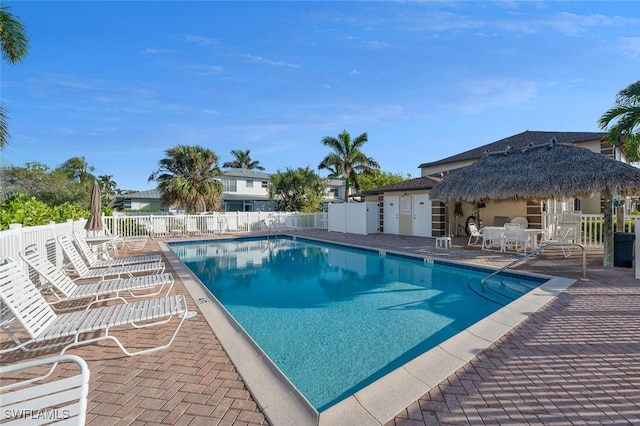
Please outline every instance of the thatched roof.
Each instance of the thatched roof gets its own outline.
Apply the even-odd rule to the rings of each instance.
[[[606,187],[610,188],[613,194],[623,196],[640,194],[640,169],[586,149],[566,144],[558,144],[554,141],[546,144],[514,150],[506,150],[500,153],[489,153],[474,163],[457,171],[432,187],[431,198],[443,201],[526,200],[559,199],[569,197],[585,197],[601,193]]]

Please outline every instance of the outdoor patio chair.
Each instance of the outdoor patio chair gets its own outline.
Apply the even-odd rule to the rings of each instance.
[[[485,227],[482,231],[483,235],[482,250],[489,249],[498,249],[502,252],[504,249],[503,240],[503,236],[501,230],[496,227]]]
[[[521,225],[522,228],[527,229],[528,227],[528,220],[524,217],[520,216],[512,218],[510,222],[510,223],[517,224]]]
[[[483,237],[483,230],[478,229],[475,223],[469,223],[468,227],[470,233],[468,243],[469,246],[471,243],[471,239],[475,237],[475,241],[474,244],[478,244],[478,240]]]
[[[186,228],[185,230],[187,235],[202,235],[202,231],[198,228],[197,222],[195,218],[188,218],[186,224]]]
[[[230,220],[228,217],[223,215],[219,217],[220,223],[220,233],[229,233],[242,232],[238,223],[238,218],[232,216]]]
[[[558,243],[571,243],[575,242],[574,231],[574,226],[563,228],[559,225],[556,230],[555,238],[545,240],[541,242],[541,244]],[[571,246],[560,245],[564,257],[567,258],[572,255]]]
[[[223,232],[222,231],[223,223],[224,223],[222,218],[220,217],[207,217],[206,220],[206,232],[211,234],[215,234]]]
[[[116,235],[112,235],[109,228],[105,227],[105,235],[113,236],[113,240],[108,243],[108,247],[112,249],[118,257],[118,249],[124,247],[134,251],[139,251],[144,249],[149,239],[149,235],[122,236]]]
[[[155,219],[157,218],[152,218],[151,233],[152,237],[164,236],[168,236],[170,233],[167,227],[165,219],[163,218]]]
[[[37,425],[61,423],[72,425],[85,425],[90,372],[86,362],[77,355],[62,355],[27,361],[9,365],[0,366],[0,378],[3,384],[0,388],[0,398],[4,423]],[[69,367],[53,379],[49,378],[59,364]],[[12,380],[16,376],[23,379]]]
[[[57,314],[18,264],[10,258],[0,258],[0,301],[7,306],[15,318],[14,322],[3,324],[2,329],[9,334],[15,345],[0,350],[0,355],[19,349],[26,351],[39,351],[62,346],[61,356],[68,348],[80,345],[108,339],[113,340],[123,353],[128,356],[143,354],[163,349],[171,345],[184,321],[189,316],[185,299],[183,295],[166,296],[161,298],[141,300],[125,304],[120,304],[61,314]],[[127,326],[135,328],[149,327],[168,323],[175,315],[179,318],[178,324],[168,343],[132,352],[125,348],[119,339],[111,334],[111,328],[119,326]],[[20,324],[22,332],[15,333],[12,329],[16,321]],[[127,329],[124,334],[131,333]]]
[[[522,251],[524,255],[527,253],[527,249],[529,246],[529,238],[526,234],[523,227],[518,224],[505,224],[505,227],[503,243],[503,251],[508,251],[517,252]]]
[[[80,232],[74,232],[73,236],[77,247],[79,248],[90,267],[95,268],[102,267],[121,266],[140,263],[160,262],[163,258],[159,255],[152,255],[116,258],[109,257],[103,260],[100,260],[93,251],[91,246],[87,242],[84,237]]]
[[[64,235],[60,235],[57,239],[65,255],[72,264],[69,265],[76,275],[76,279],[84,279],[99,278],[103,280],[107,277],[115,277],[120,278],[123,276],[133,277],[135,274],[164,273],[165,266],[163,262],[143,263],[120,266],[106,267],[101,267],[89,268],[82,258],[70,239]]]
[[[133,298],[157,296],[167,287],[165,295],[168,295],[174,283],[172,274],[167,273],[136,276],[131,278],[106,280],[78,285],[66,274],[56,267],[33,247],[29,247],[18,254],[25,263],[41,276],[46,283],[41,289],[42,292],[50,294],[57,300],[50,304],[56,309],[57,304],[73,300],[87,299],[87,309],[96,302],[117,299],[127,303],[120,293],[127,293]],[[78,309],[76,304],[70,309]]]

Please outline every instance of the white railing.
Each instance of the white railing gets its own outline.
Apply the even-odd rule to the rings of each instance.
[[[603,240],[604,232],[604,214],[588,214],[582,213],[580,216],[580,225],[576,230],[576,234],[580,236],[580,241],[575,242],[588,246],[602,247],[604,244]],[[543,217],[543,229],[546,229],[549,235],[555,235],[556,229],[563,220],[562,214],[545,214]],[[639,216],[629,215],[625,215],[624,222],[624,229],[620,230],[616,230],[616,232],[634,232],[634,227],[635,219]]]
[[[113,235],[127,236],[142,235],[156,236],[156,230],[162,227],[167,230],[166,235],[176,234],[185,235],[191,232],[206,235],[256,231],[291,230],[309,228],[327,229],[327,213],[287,213],[239,212],[237,213],[221,213],[206,215],[141,215],[133,216],[121,215],[102,217],[106,230]],[[19,252],[32,245],[58,267],[62,267],[64,258],[56,239],[60,235],[72,236],[75,231],[85,232],[86,218],[74,221],[70,220],[64,223],[51,223],[47,225],[23,227],[18,224],[11,225],[9,230],[0,231],[0,257],[9,257],[15,260],[19,259]]]
[[[168,236],[172,233],[184,235],[195,229],[202,234],[214,234],[239,233],[259,231],[290,230],[310,228],[328,229],[327,213],[315,213],[305,214],[301,213],[255,212],[230,212],[202,215],[117,215],[103,218],[105,226],[113,235],[127,236],[142,235],[157,236],[154,230],[164,227]],[[60,268],[63,264],[63,255],[55,240],[60,235],[72,236],[74,231],[84,231],[85,219],[74,221],[70,220],[64,223],[25,227],[13,224],[9,230],[0,231],[0,257],[10,257],[18,260],[18,253],[27,246],[35,245],[39,252],[44,254]],[[603,246],[603,214],[582,214],[579,232],[581,239],[576,242],[589,246]],[[544,229],[552,233],[561,221],[561,215],[543,215]],[[626,216],[624,232],[634,232],[633,225],[638,216]]]
[[[263,231],[269,230],[269,224],[283,224],[282,228],[291,229],[303,229],[308,228],[327,229],[327,213],[296,213],[274,212],[228,212],[202,215],[117,215],[103,218],[104,224],[113,235],[127,236],[140,235],[158,236],[162,233],[180,235],[192,233],[213,234],[236,233]]]
[[[11,225],[9,230],[0,231],[0,257],[9,257],[15,260],[19,259],[19,252],[30,246],[34,245],[39,252],[46,255],[52,263],[59,267],[63,267],[63,255],[60,247],[56,242],[56,238],[60,235],[72,236],[74,231],[84,231],[85,220],[74,221],[70,220],[64,223],[56,223],[52,222],[48,225],[23,227],[19,224]]]

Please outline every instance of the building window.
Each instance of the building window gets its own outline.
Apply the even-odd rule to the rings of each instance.
[[[237,192],[237,183],[235,179],[223,179],[222,182],[224,191],[227,192]]]
[[[124,199],[123,208],[126,210],[131,210],[132,208],[132,200],[130,199]]]
[[[253,181],[251,180],[247,180],[246,183],[246,188],[253,188]]]
[[[268,188],[268,182],[266,181],[262,181],[261,183],[261,187],[264,188]]]

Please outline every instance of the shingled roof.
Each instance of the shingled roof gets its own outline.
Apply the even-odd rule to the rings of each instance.
[[[395,184],[389,185],[360,192],[356,196],[380,194],[386,192],[401,191],[416,190],[431,189],[434,185],[442,180],[441,178],[429,176],[406,180]]]
[[[559,143],[570,144],[575,144],[602,139],[608,133],[598,132],[559,132],[537,131],[526,131],[519,134],[508,137],[473,149],[462,153],[433,162],[420,164],[419,168],[462,161],[475,160],[482,158],[486,152],[494,152],[503,151],[509,147],[513,149],[520,149],[530,145],[537,145],[545,143],[555,138]]]
[[[608,187],[614,195],[631,196],[640,194],[640,169],[584,148],[571,145],[549,142],[544,144],[521,149],[513,149],[488,154],[471,165],[461,169],[433,187],[430,193],[432,198],[444,201],[515,200],[528,200],[561,199],[567,197],[584,197],[602,193]]]

